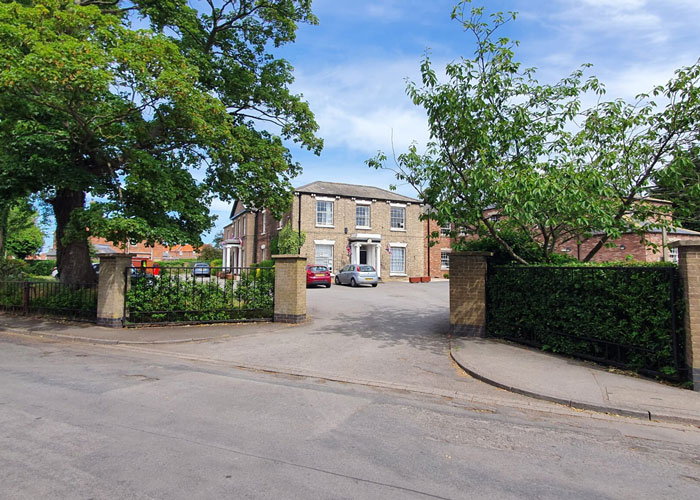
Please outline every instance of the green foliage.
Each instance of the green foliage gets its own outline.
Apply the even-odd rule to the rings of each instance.
[[[252,265],[253,268],[274,268],[274,260],[272,259],[268,259]]]
[[[24,268],[24,262],[19,260],[0,257],[0,280],[5,281],[20,281],[25,279],[26,275]]]
[[[200,248],[199,253],[199,259],[203,261],[210,261],[216,259],[221,258],[222,254],[222,250],[214,248],[212,245],[205,244]]]
[[[137,323],[181,322],[230,321],[272,317],[274,275],[272,270],[258,270],[244,273],[239,281],[229,280],[223,282],[213,279],[207,281],[193,280],[185,274],[168,274],[157,277],[144,277],[132,278],[131,287],[127,294],[126,300],[130,321]]]
[[[506,251],[503,245],[492,237],[487,235],[483,235],[475,239],[462,239],[455,244],[455,249],[459,251],[475,251],[490,252],[494,254],[491,260],[493,264],[500,265],[515,262],[515,260],[510,253]],[[531,264],[542,263],[543,256],[538,245],[534,243],[528,234],[519,231],[503,230],[499,232],[499,237],[509,245],[517,255],[521,256]],[[579,262],[569,255],[554,253],[549,256],[550,263],[563,264],[570,262]]]
[[[316,23],[308,0],[252,0],[200,2],[141,0],[134,2],[96,2],[92,0],[34,0],[23,2],[0,2],[0,201],[17,194],[39,193],[56,214],[59,263],[62,280],[79,271],[75,265],[63,269],[62,258],[78,258],[78,252],[62,252],[62,247],[85,241],[91,233],[111,240],[201,244],[200,235],[213,225],[209,209],[214,195],[227,202],[237,198],[252,206],[266,206],[275,213],[285,212],[292,200],[291,178],[301,172],[284,141],[291,141],[318,154],[323,142],[315,136],[318,127],[306,101],[291,92],[292,65],[271,53],[284,44],[293,42],[298,23]]]
[[[484,8],[470,8],[470,0],[461,0],[451,15],[477,42],[472,58],[462,58],[446,66],[447,81],[441,82],[427,53],[422,62],[420,83],[410,82],[406,90],[414,104],[425,109],[431,137],[424,153],[414,144],[389,167],[383,152],[367,162],[370,167],[392,169],[400,181],[411,184],[432,209],[436,222],[488,233],[516,261],[526,265],[531,259],[516,252],[500,234],[505,229],[526,234],[541,256],[536,260],[550,262],[560,242],[585,239],[597,232],[604,234],[584,259],[589,261],[605,244],[630,231],[640,234],[651,228],[672,227],[667,208],[641,199],[660,172],[677,172],[697,154],[697,124],[700,119],[700,63],[677,71],[674,79],[631,104],[621,100],[601,101],[589,109],[582,109],[582,97],[592,92],[600,98],[605,91],[596,78],[583,76],[589,65],[584,65],[553,85],[537,81],[535,69],[522,67],[515,57],[516,42],[497,35],[500,27],[516,18],[515,13],[496,12],[487,16]],[[490,218],[494,206],[502,216],[497,220]],[[695,191],[700,191],[700,179],[694,179]],[[670,103],[661,110],[656,101]]]
[[[97,307],[97,298],[96,287],[66,286],[52,280],[51,281],[26,283],[21,281],[3,284],[0,288],[0,307],[17,310],[24,306],[24,287],[28,285],[29,311],[33,313],[80,318],[94,318]]]
[[[210,261],[210,263],[211,267],[216,268],[221,268],[223,264],[223,260],[222,258],[218,258]]]
[[[37,276],[51,276],[52,271],[56,266],[56,260],[29,260],[25,262],[24,270],[29,274]]]
[[[97,309],[97,297],[96,288],[66,287],[54,288],[56,287],[48,287],[45,293],[41,294],[42,288],[38,287],[39,295],[35,296],[30,299],[30,305],[32,310],[54,314],[62,314],[73,315],[81,317],[89,317],[95,314]]]
[[[620,263],[611,263],[605,266],[575,266],[554,268],[549,266],[497,267],[490,271],[487,290],[488,336],[502,337],[537,346],[558,353],[611,362],[620,362],[627,368],[641,371],[652,370],[670,377],[678,375],[674,365],[673,351],[670,274],[675,269],[669,264],[640,266],[636,265],[620,269]],[[675,290],[676,326],[680,329],[682,324],[683,303],[680,291]],[[617,348],[613,345],[608,352],[603,345],[590,339],[606,341],[636,348],[620,348],[621,359],[616,360]],[[679,329],[678,338],[683,339],[683,331]]]
[[[298,254],[306,239],[306,234],[304,231],[298,232],[293,230],[291,223],[287,223],[279,233],[276,243],[276,249],[271,250],[274,255],[275,250],[281,254]]]
[[[661,172],[656,179],[656,185],[652,191],[653,195],[673,202],[673,214],[675,219],[682,227],[693,230],[700,231],[700,157],[696,157],[693,161],[681,164],[675,169],[667,169]]]
[[[44,241],[43,235],[36,222],[39,216],[34,210],[27,198],[13,203],[7,214],[7,219],[4,223],[6,228],[4,232],[5,236],[4,245],[4,250],[6,254],[20,259],[24,259],[28,256],[37,254],[42,248]]]

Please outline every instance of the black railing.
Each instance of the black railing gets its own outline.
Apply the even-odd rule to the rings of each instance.
[[[127,285],[124,317],[127,325],[148,324],[204,323],[272,320],[274,304],[274,268],[216,268],[202,267],[135,267],[127,269]]]
[[[596,267],[528,267],[490,266],[487,283],[487,335],[506,339],[544,349],[668,379],[681,380],[686,376],[682,315],[684,306],[676,267],[671,266],[619,267],[606,266]]]
[[[66,284],[58,282],[2,281],[0,285],[0,310],[28,315],[47,315],[61,317],[81,321],[94,321],[96,317],[97,303],[97,284]]]

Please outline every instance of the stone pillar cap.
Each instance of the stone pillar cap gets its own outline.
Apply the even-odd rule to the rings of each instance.
[[[132,253],[126,253],[112,252],[110,253],[98,253],[97,252],[96,257],[100,258],[113,257],[119,257],[121,256],[130,258],[135,256],[138,254]]]
[[[476,256],[491,257],[494,255],[493,252],[479,251],[459,251],[457,252],[450,252],[450,255],[455,256]]]
[[[304,257],[298,254],[278,254],[276,255],[272,255],[271,258],[276,260],[283,259],[297,259],[301,258],[306,259],[306,257]]]
[[[700,238],[692,238],[694,239],[677,240],[669,243],[668,246],[672,248],[683,247],[689,247],[696,246],[700,247]]]

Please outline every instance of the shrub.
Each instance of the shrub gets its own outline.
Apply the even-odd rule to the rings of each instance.
[[[683,305],[680,290],[674,290],[676,302],[671,304],[672,289],[677,282],[668,278],[675,271],[670,264],[635,266],[618,262],[599,265],[585,265],[557,267],[545,266],[512,267],[504,266],[492,268],[489,274],[487,293],[488,334],[538,346],[545,350],[617,364],[642,372],[658,372],[670,377],[678,376],[673,358],[672,304],[676,314],[677,337],[682,341],[684,334],[681,330]]]
[[[29,274],[37,276],[51,276],[52,271],[56,266],[56,260],[29,260],[25,262],[25,271]]]
[[[144,323],[186,321],[220,321],[267,317],[272,315],[274,276],[272,270],[257,269],[242,275],[239,281],[229,280],[221,282],[215,279],[204,281],[177,278],[180,275],[166,275],[159,277],[143,277],[133,278],[130,290],[127,293],[126,303],[132,321]]]
[[[24,261],[13,259],[0,258],[0,280],[7,281],[20,281],[26,279],[25,266]]]

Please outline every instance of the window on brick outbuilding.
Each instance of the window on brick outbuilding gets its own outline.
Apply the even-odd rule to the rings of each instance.
[[[450,252],[448,251],[442,250],[441,253],[441,269],[449,269],[449,258]]]

